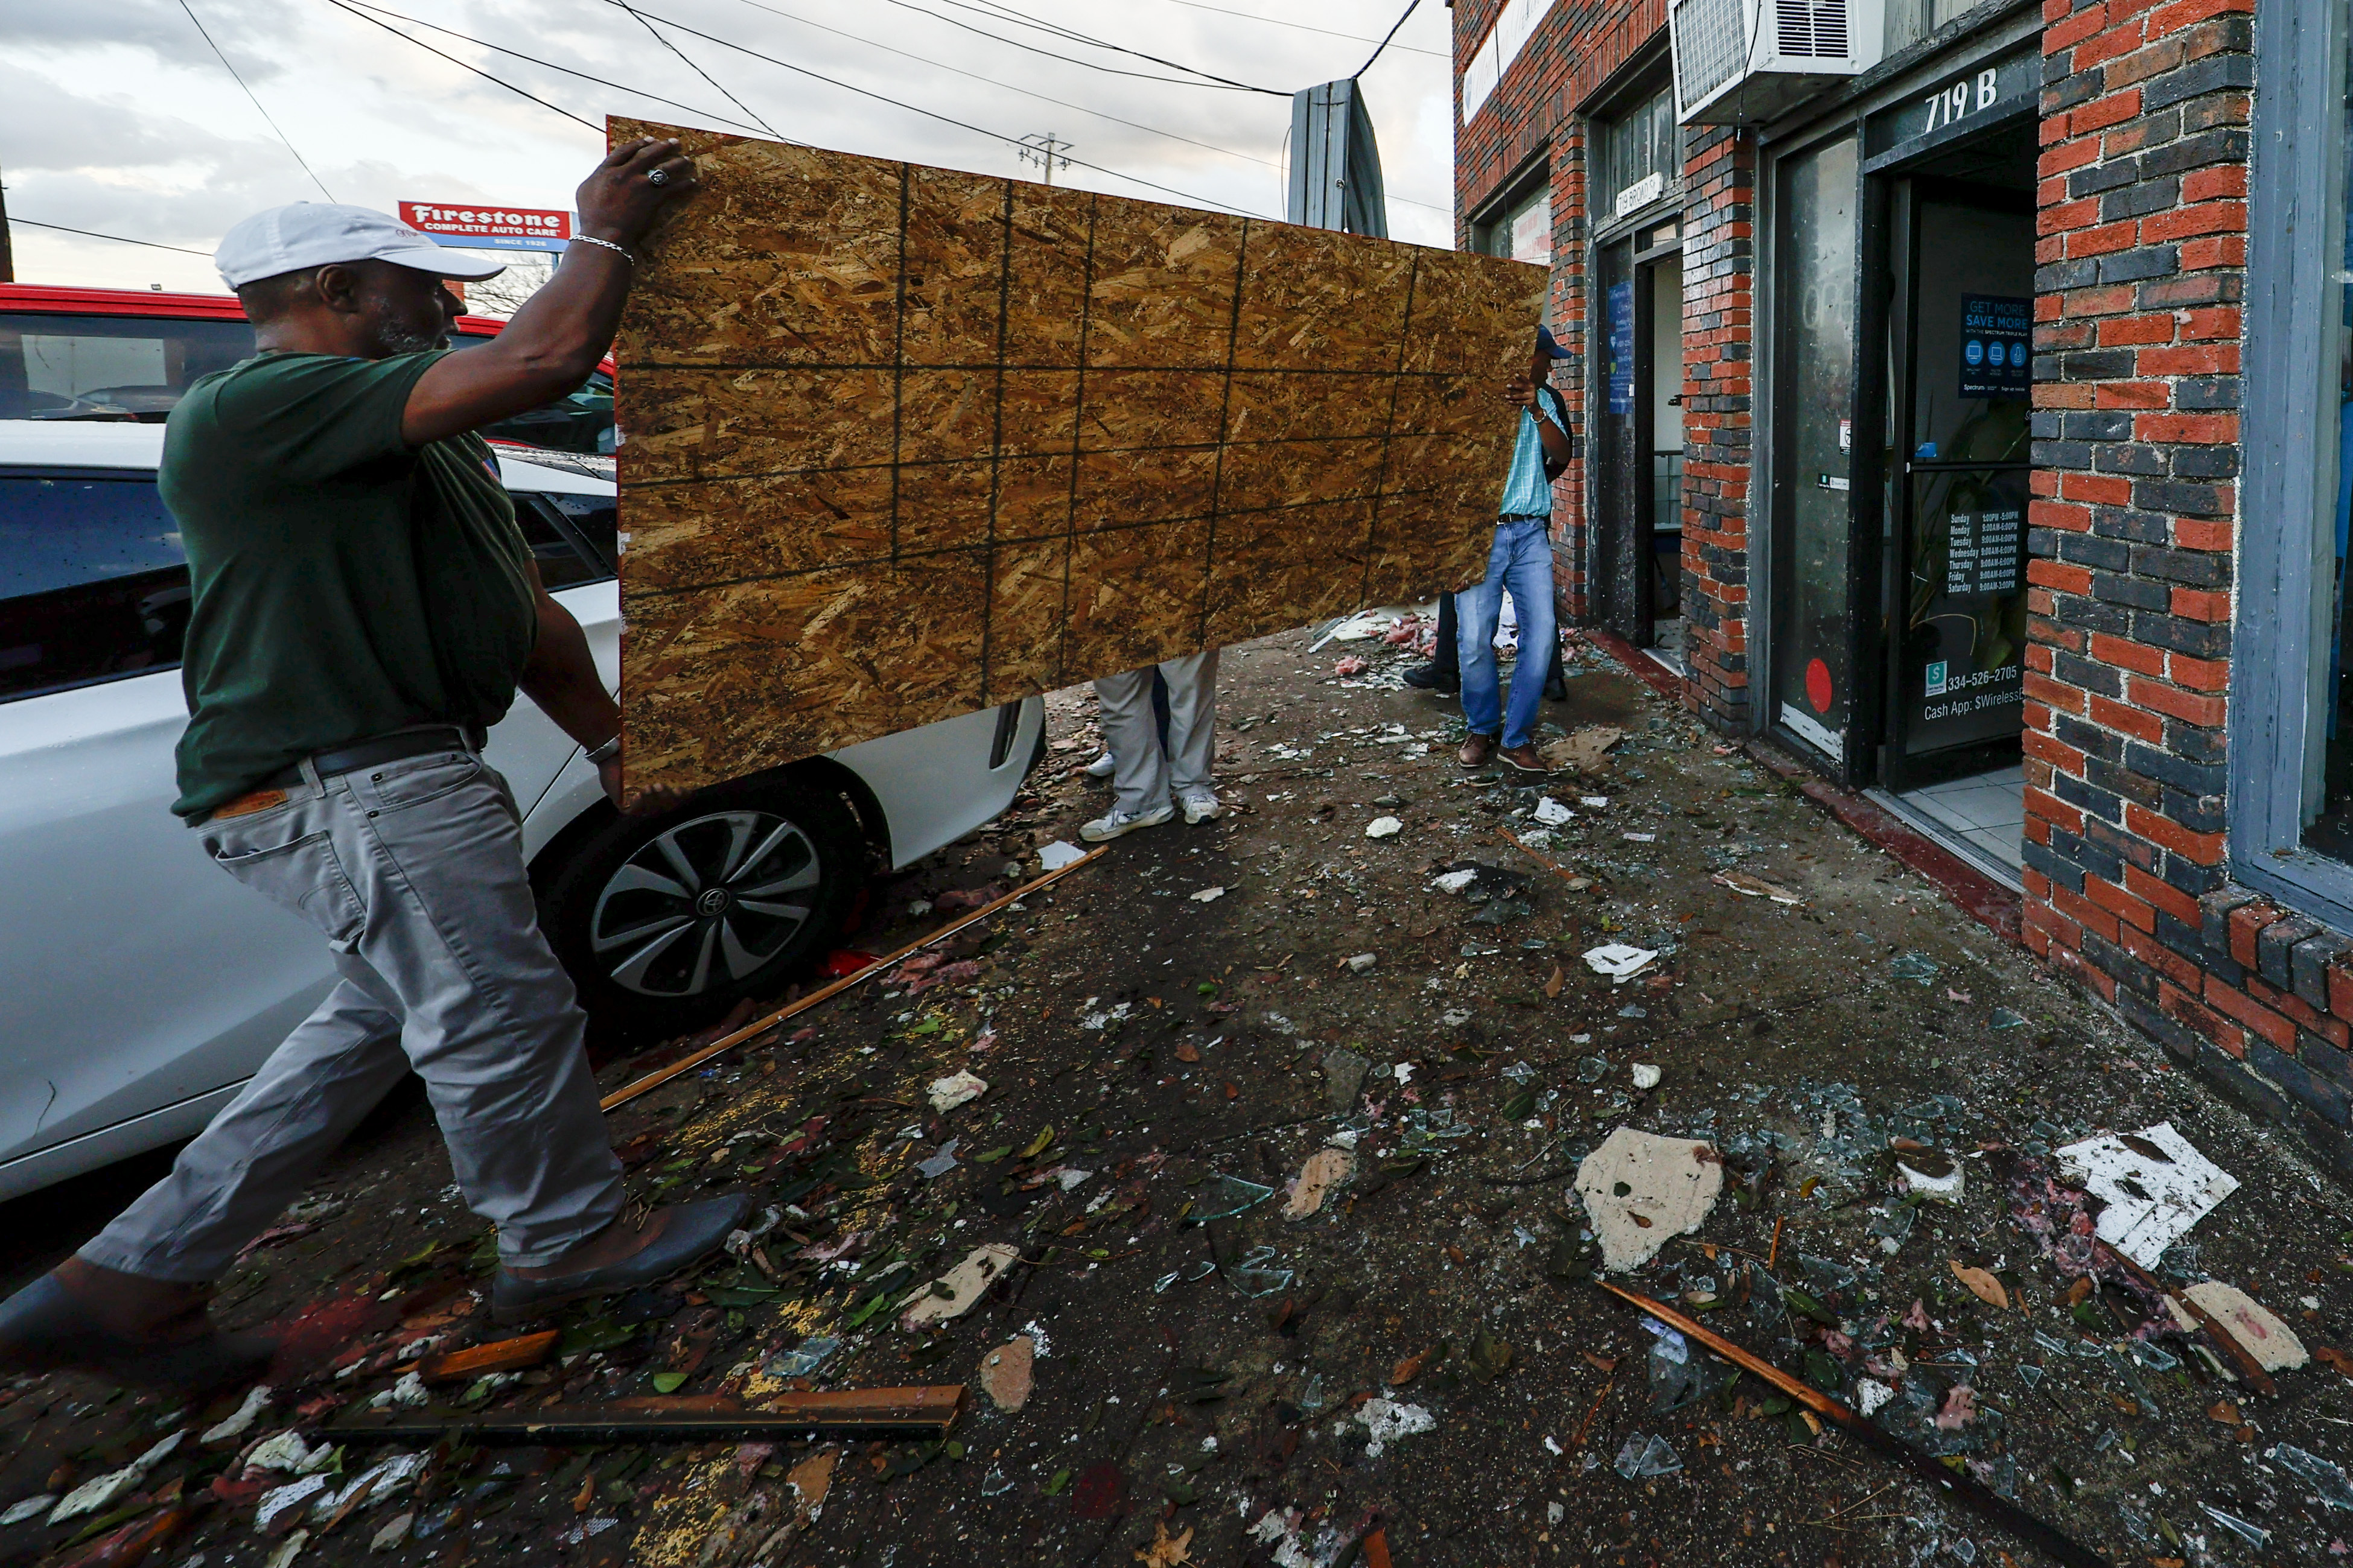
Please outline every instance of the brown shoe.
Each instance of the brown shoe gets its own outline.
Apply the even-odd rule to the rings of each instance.
[[[269,1370],[276,1346],[268,1335],[221,1332],[206,1316],[212,1287],[158,1280],[91,1265],[76,1257],[0,1303],[0,1366],[27,1372],[77,1371],[126,1384],[194,1396],[257,1381]]]
[[[1467,735],[1458,752],[1459,764],[1465,769],[1477,769],[1487,765],[1496,752],[1497,737],[1472,732]]]
[[[1515,770],[1525,773],[1546,774],[1553,771],[1537,752],[1532,742],[1519,747],[1502,750],[1497,753],[1501,760]]]

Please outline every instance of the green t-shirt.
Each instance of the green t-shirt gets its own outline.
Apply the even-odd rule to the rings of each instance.
[[[311,353],[268,353],[197,380],[170,414],[159,480],[162,498],[180,525],[193,590],[182,673],[191,720],[177,749],[179,815],[193,817],[224,804],[302,756],[406,727],[438,722],[490,726],[509,709],[537,633],[530,556],[489,445],[471,433],[410,449],[400,434],[408,392],[440,354],[424,352],[375,361]]]

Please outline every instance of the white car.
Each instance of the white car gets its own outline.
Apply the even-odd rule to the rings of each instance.
[[[220,873],[167,807],[175,796],[174,749],[186,721],[177,658],[189,598],[177,531],[153,484],[164,431],[158,424],[0,421],[0,1199],[197,1132],[331,985],[329,954],[317,932]],[[485,747],[525,812],[523,834],[546,929],[592,1011],[638,1032],[678,1033],[701,1026],[746,996],[771,996],[835,942],[871,869],[909,864],[1000,814],[1043,749],[1043,702],[1035,697],[717,785],[659,816],[624,819],[610,808],[579,748],[522,697]],[[502,472],[552,593],[581,621],[603,678],[617,679],[619,632],[611,459],[501,450]]]

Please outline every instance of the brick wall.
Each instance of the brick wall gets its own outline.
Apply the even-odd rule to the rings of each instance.
[[[1754,145],[1731,131],[1694,128],[1686,142],[1684,287],[1685,483],[1683,591],[1694,677],[1687,701],[1728,731],[1745,726],[1747,701],[1746,510],[1750,456],[1750,348]],[[1472,122],[1456,132],[1458,244],[1471,242],[1467,216],[1495,199],[1543,149],[1552,196],[1554,261],[1549,317],[1556,332],[1577,357],[1555,375],[1582,431],[1587,413],[1583,368],[1592,317],[1586,293],[1588,241],[1585,127],[1574,110],[1665,29],[1665,0],[1566,0],[1555,5]],[[1580,457],[1555,486],[1556,584],[1565,618],[1582,623],[1597,616],[1586,506],[1588,472]],[[1459,0],[1453,10],[1456,74],[1483,40],[1502,0]]]
[[[1686,704],[1718,727],[1736,733],[1747,728],[1749,699],[1746,633],[1748,571],[1746,510],[1753,435],[1752,418],[1755,152],[1753,140],[1728,128],[1691,127],[1685,143],[1683,284],[1684,482],[1682,501],[1683,611],[1685,618]]]
[[[2036,369],[2026,701],[2026,942],[2057,968],[2087,983],[2168,1049],[2279,1119],[2300,1121],[2335,1162],[2353,1171],[2353,1143],[2343,1136],[2353,1079],[2346,1051],[2353,1012],[2353,945],[2228,883],[2225,852],[2225,708],[2231,668],[2240,429],[2239,405],[2253,0],[2046,0],[2038,220]]]

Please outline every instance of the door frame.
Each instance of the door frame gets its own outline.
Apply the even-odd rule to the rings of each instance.
[[[1866,176],[1884,216],[1876,254],[1867,258],[1878,285],[1870,291],[1879,315],[1864,319],[1864,356],[1883,383],[1876,390],[1885,416],[1883,439],[1872,444],[1872,509],[1876,547],[1868,552],[1873,569],[1871,603],[1877,606],[1871,643],[1857,650],[1873,672],[1873,743],[1877,759],[1873,782],[1894,794],[2002,767],[2022,755],[2022,730],[2019,740],[1986,740],[1914,757],[1905,751],[1910,719],[1904,710],[1903,634],[1915,512],[1911,441],[1916,426],[1915,348],[1919,334],[1918,243],[1921,205],[1926,200],[1973,205],[2033,218],[2032,194],[1914,173],[1900,165]],[[1980,471],[1990,466],[1938,463],[1934,468]],[[2030,472],[2031,459],[2005,466]]]

